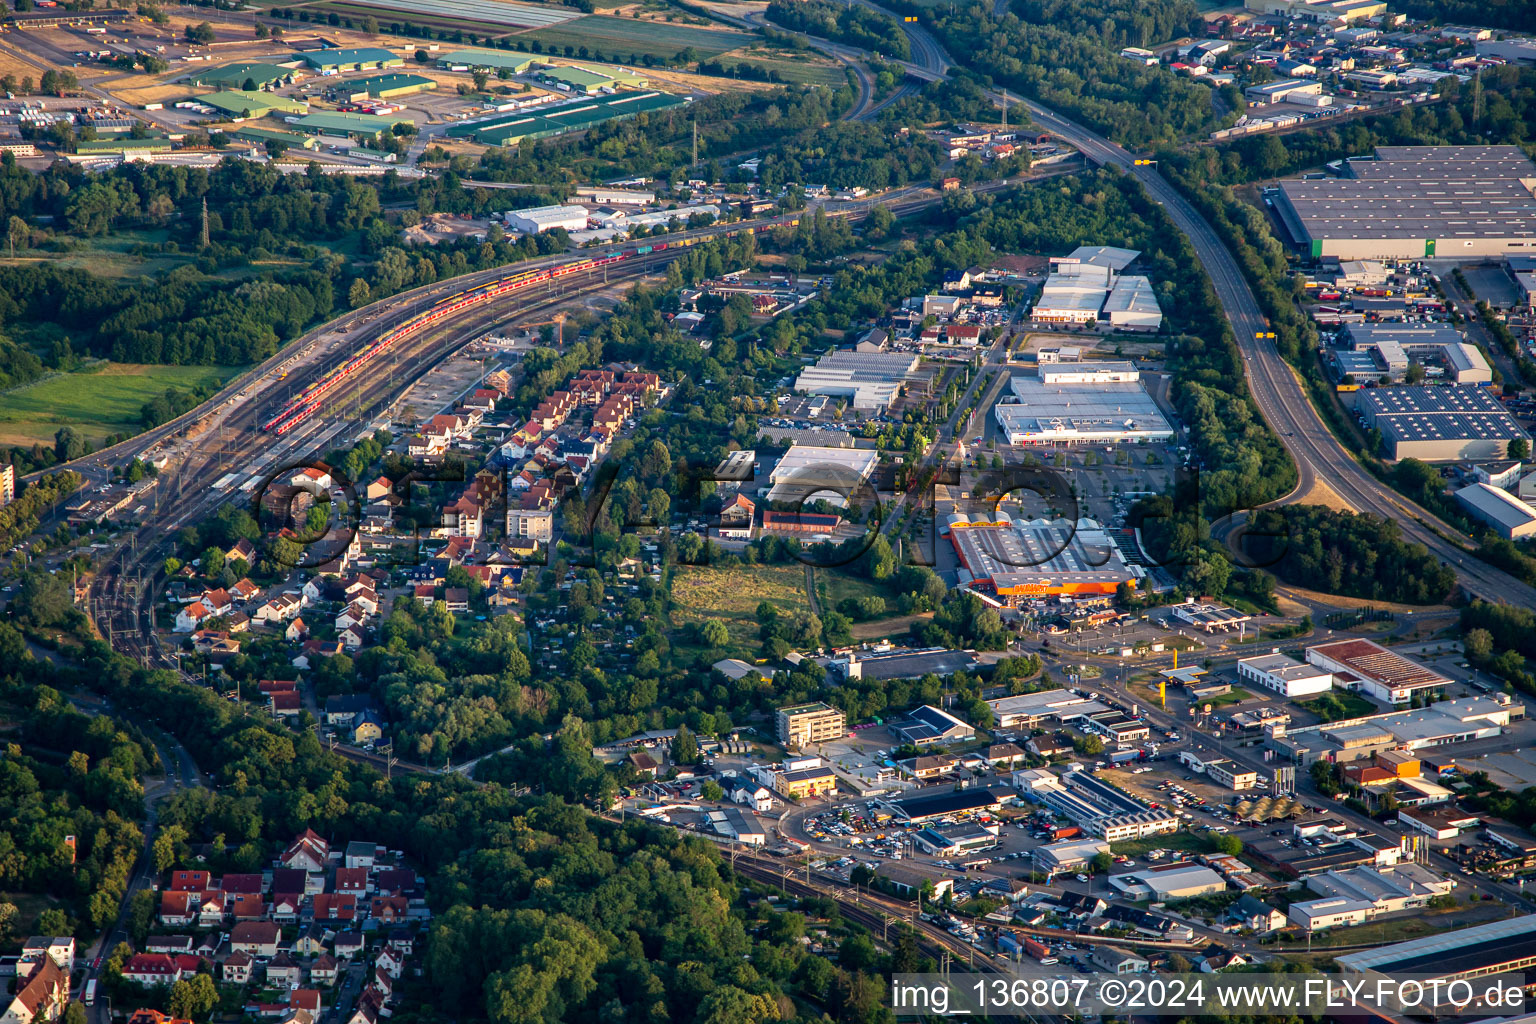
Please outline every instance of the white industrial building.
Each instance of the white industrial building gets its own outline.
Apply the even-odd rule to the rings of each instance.
[[[1266,728],[1266,744],[1292,763],[1306,765],[1322,759],[1342,764],[1374,757],[1377,753],[1390,750],[1414,751],[1500,736],[1512,720],[1524,717],[1524,705],[1502,694],[1439,701],[1425,708],[1390,712],[1293,729],[1281,722]]]
[[[509,226],[524,234],[535,234],[550,230],[559,229],[574,231],[585,229],[588,219],[587,207],[576,205],[562,205],[526,209],[506,212],[503,217]]]
[[[1375,157],[1346,160],[1346,177],[1282,181],[1274,208],[1292,235],[1315,259],[1378,259],[1481,258],[1536,253],[1536,167],[1518,146],[1377,146]]]
[[[1237,662],[1237,674],[1240,680],[1258,685],[1292,698],[1309,696],[1329,691],[1332,687],[1333,677],[1330,671],[1297,661],[1277,652],[1241,659]]]
[[[622,189],[603,187],[587,186],[577,188],[574,193],[575,197],[590,202],[595,205],[647,205],[656,201],[655,192],[630,189]]]
[[[1160,329],[1163,315],[1150,279],[1140,275],[1127,275],[1118,278],[1107,296],[1102,309],[1104,316],[1112,326],[1125,330],[1138,330],[1155,332]]]
[[[1472,516],[1488,524],[1505,539],[1518,540],[1536,536],[1536,508],[1505,490],[1479,482],[1457,490],[1454,495]]]
[[[861,483],[868,480],[878,461],[878,453],[870,449],[840,448],[794,444],[772,469],[769,476],[771,488],[767,496],[769,500],[809,504],[816,500],[824,500],[838,507],[846,505],[846,495]]]
[[[1468,460],[1486,461],[1506,458],[1510,440],[1530,437],[1488,388],[1420,385],[1372,388],[1357,393],[1356,409],[1365,427],[1379,429],[1387,455],[1393,459],[1414,458],[1424,461]]]
[[[1074,384],[1093,384],[1135,382],[1140,379],[1139,371],[1131,361],[1106,361],[1099,362],[1053,363],[1040,365],[1037,369],[1037,376],[1044,385]]]
[[[1245,97],[1249,102],[1264,104],[1290,102],[1296,97],[1307,95],[1317,96],[1322,94],[1323,87],[1321,82],[1298,79],[1286,79],[1249,87],[1245,91]]]
[[[1150,280],[1140,276],[1121,276],[1123,271],[1140,255],[1139,251],[1106,246],[1081,246],[1067,257],[1053,258],[1050,262],[1050,271],[1030,316],[1038,322],[1084,324],[1103,320],[1123,329],[1156,330],[1160,327],[1162,314]]]
[[[1306,886],[1322,898],[1292,904],[1287,912],[1291,921],[1309,931],[1358,924],[1382,914],[1394,913],[1426,906],[1433,897],[1449,894],[1456,884],[1412,861],[1388,867],[1363,866],[1342,870],[1332,870],[1306,877]]]
[[[806,394],[848,398],[850,406],[855,411],[881,412],[887,410],[900,394],[902,386],[917,370],[920,358],[916,353],[882,352],[875,353],[838,350],[823,356],[817,363],[802,370],[794,384],[794,390]]]
[[[1179,864],[1161,868],[1153,868],[1110,875],[1110,885],[1133,899],[1149,898],[1160,901],[1191,898],[1228,891],[1228,884],[1222,876],[1211,868],[1193,864]]]
[[[1354,351],[1371,353],[1381,371],[1395,378],[1402,378],[1412,363],[1436,367],[1443,378],[1458,384],[1487,384],[1492,382],[1492,369],[1477,347],[1467,344],[1457,328],[1443,324],[1388,323],[1350,324],[1345,331]]]
[[[1159,442],[1173,439],[1174,432],[1154,400],[1143,388],[1137,372],[1127,364],[1089,364],[1058,364],[1041,368],[1039,377],[1014,376],[1010,383],[1014,401],[1000,401],[994,408],[994,417],[1005,440],[1010,445],[1073,443]],[[1084,377],[1081,367],[1094,367]]]
[[[599,220],[604,228],[622,231],[632,231],[638,229],[650,230],[660,226],[667,226],[673,223],[686,227],[691,216],[698,215],[719,218],[722,210],[718,205],[703,204],[696,206],[643,213],[619,211],[603,214]]]

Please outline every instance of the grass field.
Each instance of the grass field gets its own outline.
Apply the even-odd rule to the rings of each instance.
[[[738,56],[733,53],[725,53],[719,59],[726,63],[748,64],[772,72],[777,72],[783,81],[790,83],[840,88],[846,80],[846,70],[843,65],[827,61],[782,59],[752,56]]]
[[[35,441],[51,444],[57,431],[66,424],[95,443],[109,434],[141,430],[140,415],[142,404],[172,387],[183,390],[205,383],[218,385],[238,372],[236,368],[195,366],[191,367],[130,364],[109,364],[97,371],[61,375],[0,395],[0,444],[29,445]]]
[[[549,53],[551,47],[561,49],[569,45],[578,51],[583,47],[612,59],[627,60],[631,55],[669,57],[690,46],[702,58],[710,58],[743,45],[754,38],[744,33],[727,30],[599,15],[589,15],[561,25],[517,34],[519,40],[538,40]]]
[[[751,660],[760,647],[755,611],[760,602],[767,601],[784,613],[808,611],[804,568],[798,563],[792,566],[749,566],[730,568],[703,566],[679,567],[673,579],[674,623],[679,626],[687,626],[712,618],[724,622],[731,636],[730,648],[721,651],[718,657],[733,656]]]

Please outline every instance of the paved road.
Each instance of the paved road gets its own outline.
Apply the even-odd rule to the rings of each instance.
[[[1310,403],[1298,377],[1280,356],[1273,342],[1258,337],[1269,326],[1236,260],[1209,223],[1154,167],[1136,165],[1133,153],[1034,101],[1022,100],[1036,123],[1078,148],[1094,164],[1114,167],[1135,177],[1190,241],[1212,284],[1235,333],[1250,387],[1261,414],[1297,464],[1299,483],[1294,491],[1272,503],[1278,505],[1305,501],[1319,479],[1354,509],[1398,522],[1406,538],[1421,543],[1455,572],[1463,590],[1476,598],[1536,608],[1536,589],[1483,562],[1453,540],[1458,531],[1377,480],[1337,440]],[[902,23],[912,45],[913,61],[901,64],[912,76],[931,80],[946,79],[953,64],[941,45],[922,26]],[[871,0],[855,0],[871,9],[896,16]],[[995,102],[1004,102],[1001,92],[992,93]]]
[[[105,957],[121,942],[130,941],[127,923],[135,894],[157,884],[157,874],[154,869],[152,851],[158,828],[159,803],[162,799],[202,784],[202,776],[188,752],[174,737],[159,730],[150,723],[134,721],[152,739],[164,770],[163,779],[145,787],[144,801],[145,809],[144,844],[121,903],[117,919],[82,955],[83,968],[75,979],[82,991],[89,980],[102,978],[102,971],[91,966],[97,957]],[[87,714],[102,714],[132,720],[105,700],[82,694],[71,701]],[[100,998],[88,1011],[92,1024],[110,1024],[110,1005],[106,999]]]

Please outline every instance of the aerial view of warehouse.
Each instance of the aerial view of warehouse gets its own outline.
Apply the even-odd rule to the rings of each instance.
[[[1345,177],[1282,181],[1275,202],[1276,211],[1295,240],[1314,258],[1351,259],[1420,259],[1428,257],[1479,258],[1536,250],[1536,167],[1517,146],[1380,146],[1373,157],[1344,161]]]
[[[949,516],[945,527],[962,566],[960,584],[994,597],[1001,603],[1014,607],[1025,600],[1044,596],[1112,594],[1122,582],[1135,583],[1144,571],[1138,566],[1128,565],[1113,537],[1093,520],[1066,521],[1011,519],[1001,512],[990,518],[975,518],[957,513]]]
[[[1144,276],[1122,274],[1140,255],[1138,251],[1105,246],[1081,246],[1066,257],[1050,259],[1050,272],[1030,316],[1035,322],[1081,324],[1103,322],[1121,329],[1155,331],[1161,327],[1162,313],[1149,279]]]
[[[1359,391],[1355,410],[1366,428],[1380,431],[1386,454],[1393,459],[1413,458],[1425,461],[1504,459],[1510,440],[1529,439],[1529,435],[1490,391],[1481,387],[1400,386]]]
[[[1046,444],[1091,444],[1166,441],[1174,437],[1174,431],[1141,382],[1139,373],[1129,361],[1117,362],[1041,364],[1035,377],[1016,375],[1009,381],[1013,399],[1000,401],[994,408],[994,416],[1003,438],[1011,445]]]

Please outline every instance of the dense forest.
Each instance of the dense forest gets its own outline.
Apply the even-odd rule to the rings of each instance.
[[[45,897],[48,908],[35,926],[53,934],[75,934],[83,941],[114,920],[144,838],[139,827],[144,815],[142,776],[159,766],[154,747],[135,730],[127,729],[105,715],[87,716],[72,708],[47,681],[55,681],[50,666],[30,658],[21,633],[8,623],[0,623],[0,695],[10,736],[0,761],[0,891]],[[5,927],[12,925],[16,906],[0,902]],[[65,841],[66,836],[76,837],[73,850]]]
[[[769,20],[788,29],[870,51],[882,57],[906,60],[910,58],[910,44],[899,22],[893,17],[863,6],[835,4],[827,0],[772,0],[765,13]]]
[[[1396,7],[1412,17],[1466,25],[1475,25],[1536,32],[1536,7],[1527,0],[1401,0]]]
[[[1253,512],[1246,546],[1254,561],[1292,584],[1331,594],[1420,605],[1438,603],[1446,598],[1457,581],[1454,571],[1444,565],[1421,544],[1403,541],[1398,523],[1368,515],[1340,512],[1319,506],[1295,505]]]
[[[1210,87],[1176,76],[1162,68],[1145,66],[1119,58],[1118,50],[1129,42],[1202,32],[1190,0],[1159,0],[1155,3],[1097,0],[1090,4],[1040,0],[1023,4],[1021,14],[1009,13],[995,18],[992,5],[974,2],[961,6],[930,6],[911,0],[899,0],[891,5],[902,13],[921,17],[960,64],[998,86],[1016,90],[1131,146],[1148,146],[1200,138],[1224,124],[1214,106]]]

